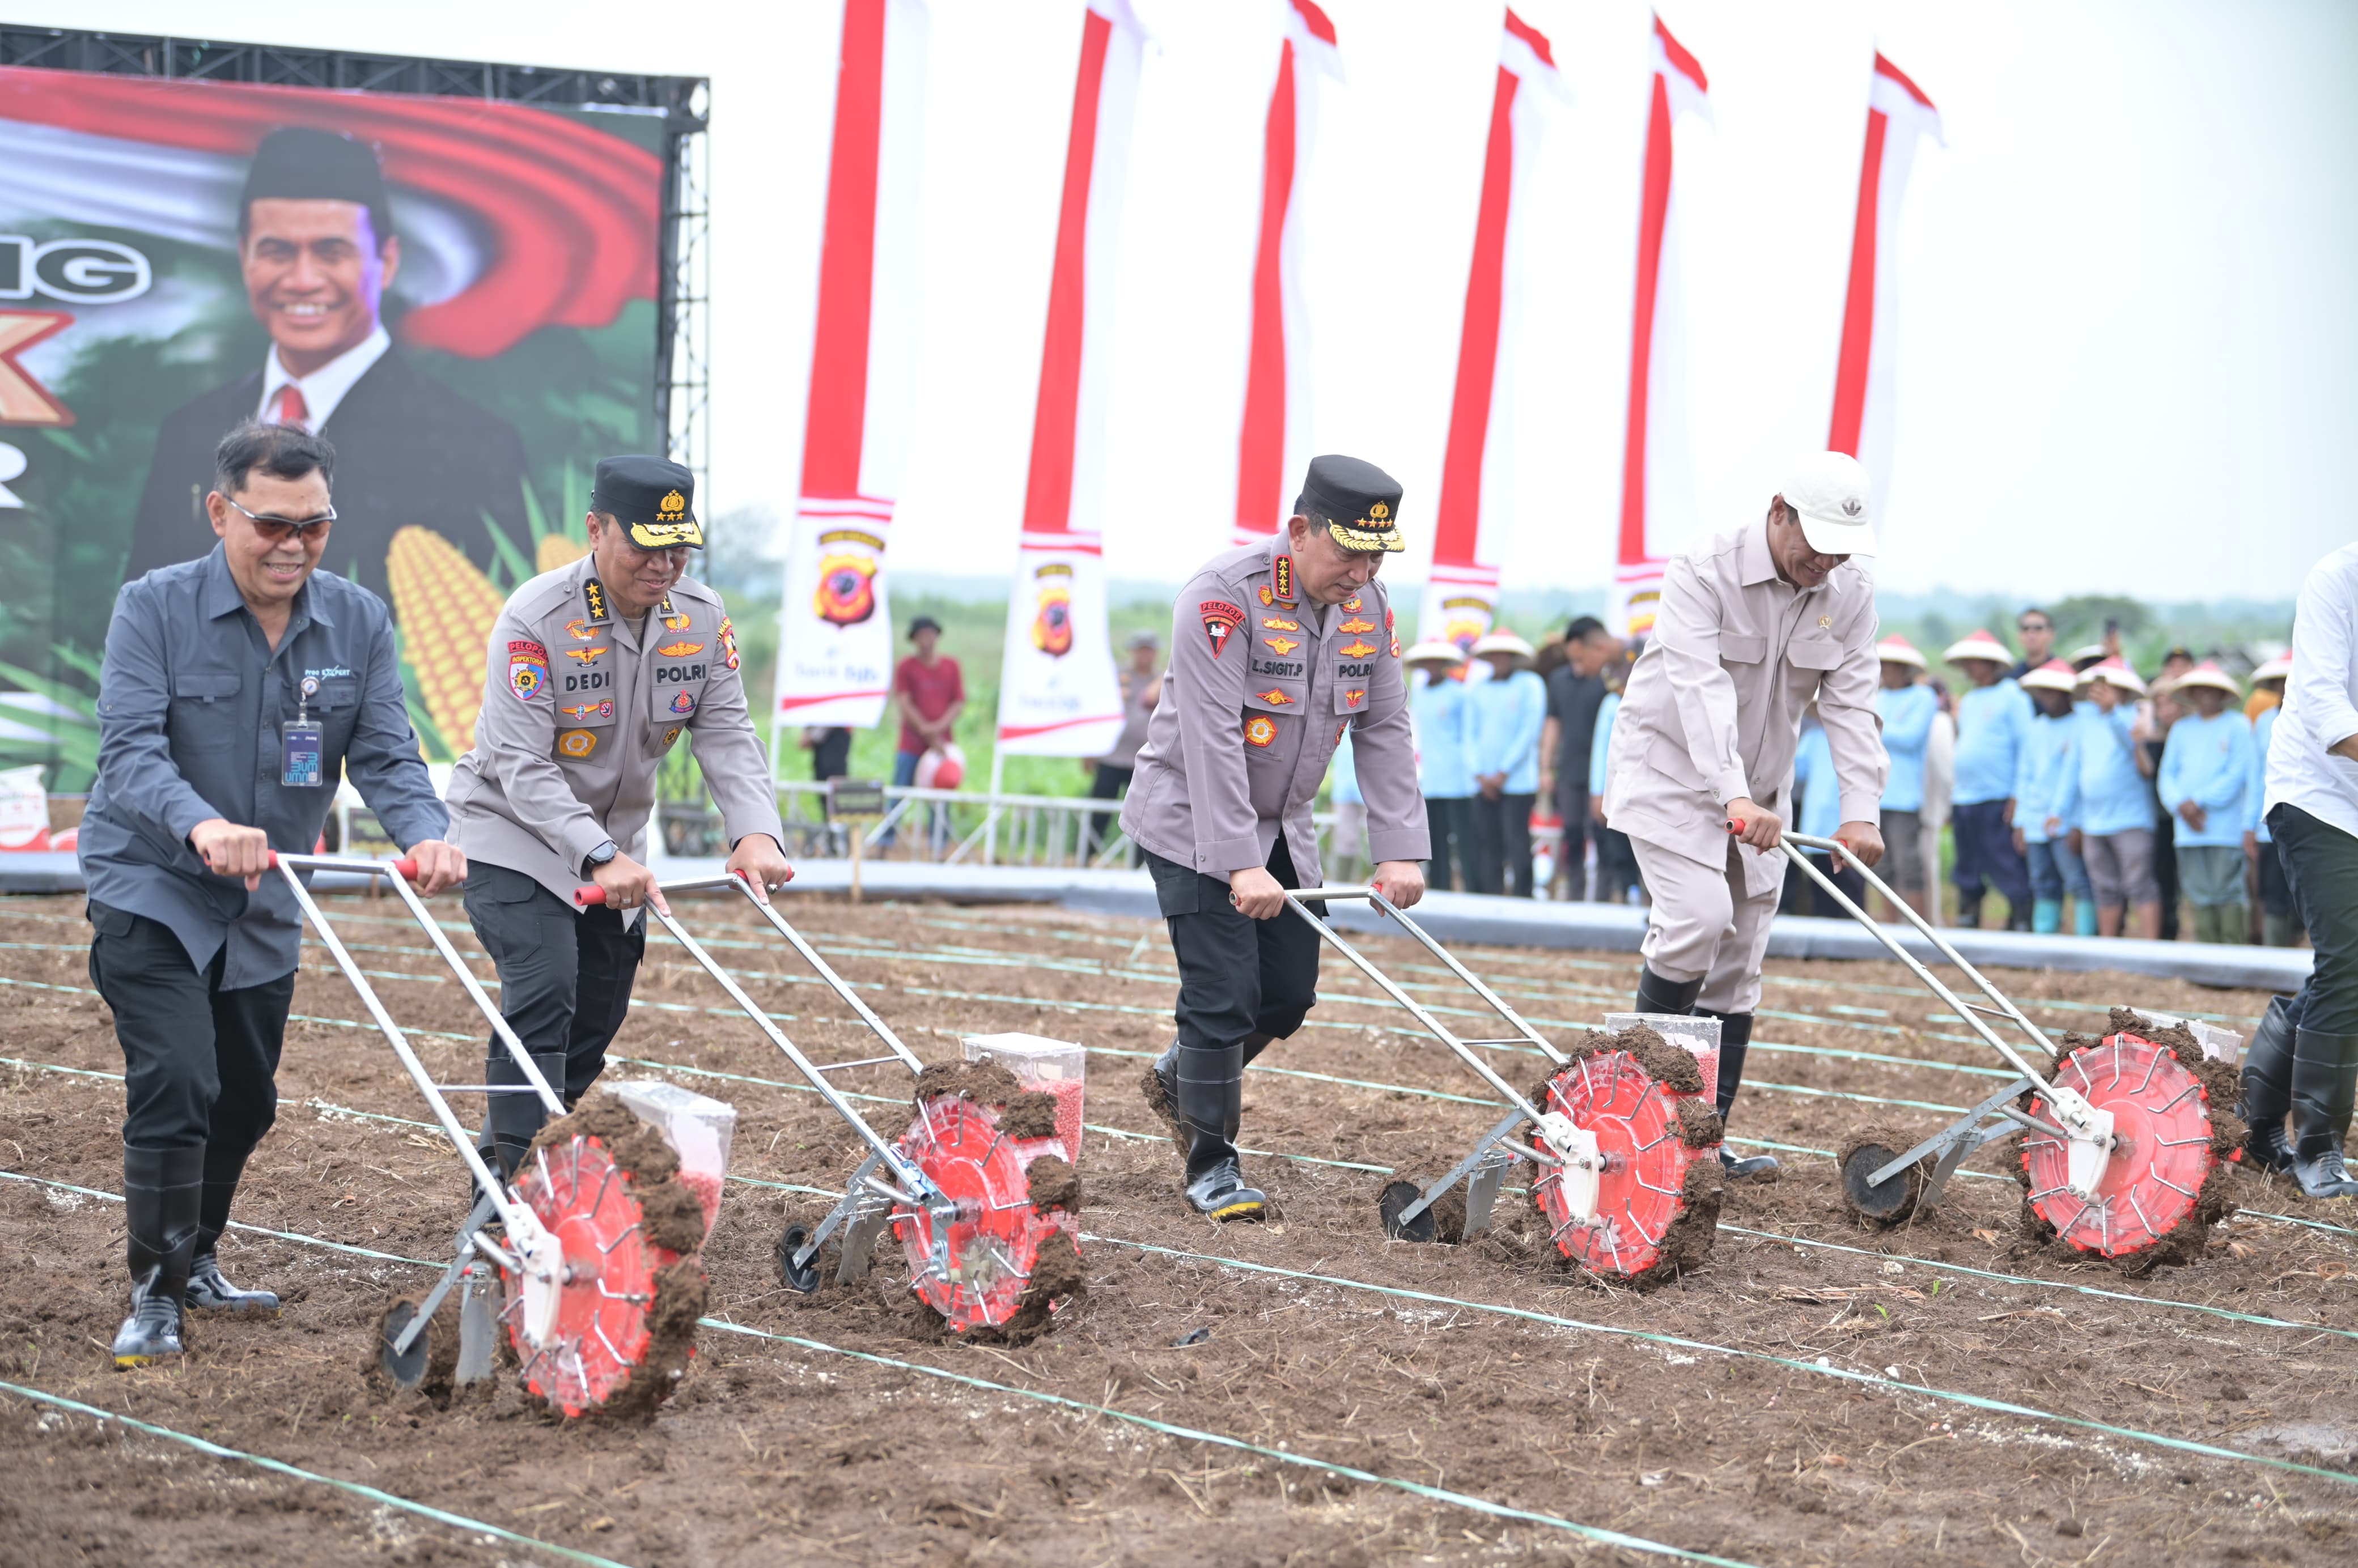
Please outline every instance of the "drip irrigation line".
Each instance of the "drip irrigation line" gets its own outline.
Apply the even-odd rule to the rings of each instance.
[[[197,1436],[56,1394],[1,1380],[0,1390],[27,1400],[185,1445],[212,1457],[244,1463],[295,1480],[332,1487],[384,1507],[401,1510],[462,1530],[474,1532],[546,1552],[560,1559],[598,1568],[628,1568],[613,1560],[545,1541],[405,1498],[375,1487],[308,1470],[265,1456],[241,1451]]]
[[[1900,1254],[1881,1253],[1871,1249],[1739,1226],[1722,1219],[1717,1227],[1722,1232],[1754,1237],[1797,1248],[1814,1248],[1863,1257],[1910,1261],[1930,1271],[1960,1273],[2015,1284],[2026,1284],[2139,1304],[2167,1306],[2266,1327],[2291,1329],[2358,1340],[2358,1331],[2237,1311],[2201,1303],[2147,1297],[2072,1282],[2007,1274],[1945,1261],[1938,1261]]]
[[[1285,1277],[1578,1330],[1649,1342],[1670,1347],[1755,1359],[1786,1368],[1877,1389],[1891,1390],[2033,1421],[2066,1425],[2211,1457],[2282,1469],[2358,1487],[2358,1475],[2078,1417],[2060,1414],[1987,1397],[1913,1383],[1886,1375],[1854,1371],[1847,1368],[1629,1327],[1593,1323],[1537,1311],[1221,1257],[1109,1237],[1088,1236],[1102,1244],[1208,1262],[1221,1267]]]
[[[1611,1336],[1760,1361],[1790,1370],[1880,1390],[1895,1390],[2028,1420],[2063,1424],[2219,1459],[2244,1462],[2358,1487],[2358,1475],[2071,1416],[1880,1375],[1647,1330],[1594,1323],[1539,1311],[1202,1253],[1141,1241],[1084,1233],[1086,1240],[1246,1271],[1298,1280]],[[375,1251],[299,1233],[277,1231],[232,1222],[232,1229],[254,1231],[286,1240],[429,1269],[443,1267],[429,1260]],[[889,1360],[711,1318],[699,1318],[699,1325],[870,1359]],[[0,1171],[0,1176],[122,1202],[122,1196],[48,1178]],[[1106,1413],[1135,1424],[1151,1419],[1109,1409]],[[963,1376],[911,1363],[892,1363],[960,1379]],[[1071,1403],[1063,1397],[1010,1389],[1024,1396]],[[1416,1486],[1379,1476],[1367,1476],[1377,1485]],[[1206,1441],[1239,1442],[1207,1433]]]
[[[1739,1561],[1700,1552],[1549,1514],[1514,1508],[1478,1497],[1400,1477],[1387,1476],[1348,1465],[1072,1398],[871,1352],[848,1349],[804,1336],[763,1330],[708,1317],[701,1324],[723,1331],[870,1363],[994,1393],[1107,1418],[1163,1435],[1249,1454],[1268,1461],[1394,1490],[1493,1517],[1570,1533],[1605,1545],[1723,1568],[1751,1568]]]

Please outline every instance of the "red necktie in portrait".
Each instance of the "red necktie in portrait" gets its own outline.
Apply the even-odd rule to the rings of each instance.
[[[282,386],[278,395],[276,414],[276,423],[309,430],[309,411],[299,384],[290,382]]]

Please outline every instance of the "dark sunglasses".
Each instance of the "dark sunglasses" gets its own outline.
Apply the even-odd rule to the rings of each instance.
[[[320,514],[308,519],[297,520],[274,514],[256,514],[232,498],[224,495],[224,502],[249,520],[257,534],[266,542],[275,546],[293,537],[299,543],[316,530],[322,538],[338,516],[332,505]]]

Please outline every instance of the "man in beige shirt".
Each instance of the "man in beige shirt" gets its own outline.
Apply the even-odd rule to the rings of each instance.
[[[1876,819],[1888,765],[1879,737],[1873,579],[1849,557],[1874,550],[1866,472],[1852,457],[1832,451],[1812,458],[1770,502],[1762,521],[1699,540],[1669,561],[1654,633],[1632,672],[1611,740],[1605,811],[1611,827],[1629,836],[1652,903],[1636,1010],[1642,1012],[1714,1016],[1724,1022],[1716,1106],[1725,1119],[1740,1082],[1784,860],[1774,854],[1790,808],[1794,760],[1803,710],[1814,697],[1832,748],[1844,818],[1835,837],[1870,867],[1884,852]],[[1731,1176],[1768,1176],[1778,1169],[1773,1156],[1737,1160],[1722,1151]]]

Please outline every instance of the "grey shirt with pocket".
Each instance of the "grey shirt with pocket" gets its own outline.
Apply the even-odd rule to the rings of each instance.
[[[347,774],[386,831],[402,849],[445,834],[447,824],[408,717],[390,612],[375,594],[330,572],[315,571],[296,596],[288,622],[276,650],[244,602],[219,545],[203,558],[160,568],[122,587],[108,630],[97,705],[100,731],[97,773],[79,837],[81,866],[95,917],[148,916],[170,927],[200,972],[226,948],[221,989],[235,990],[277,979],[297,967],[300,910],[276,873],[249,894],[240,880],[212,875],[187,841],[195,826],[215,817],[265,830],[274,849],[308,854],[316,848],[340,778]],[[299,709],[321,727],[320,784],[286,786],[281,725]],[[299,688],[308,676],[319,685],[304,705]]]
[[[1879,668],[1873,580],[1856,561],[1844,563],[1815,589],[1801,589],[1779,576],[1762,521],[1698,540],[1667,563],[1660,609],[1648,645],[1631,673],[1610,741],[1606,809],[1610,827],[1716,869],[1726,864],[1726,803],[1747,797],[1790,821],[1793,765],[1803,711],[1814,698],[1830,743],[1844,821],[1876,821],[1888,768],[1876,704]],[[1783,860],[1745,846],[1747,885],[1756,896],[1782,879]]]
[[[471,751],[456,764],[448,790],[454,842],[473,860],[522,872],[567,903],[585,880],[582,860],[609,838],[628,856],[644,860],[659,765],[685,735],[732,844],[756,831],[784,841],[767,757],[751,721],[733,631],[719,596],[705,585],[682,578],[663,605],[637,619],[617,614],[595,576],[594,556],[525,582],[507,601],[487,643],[486,687]]]

